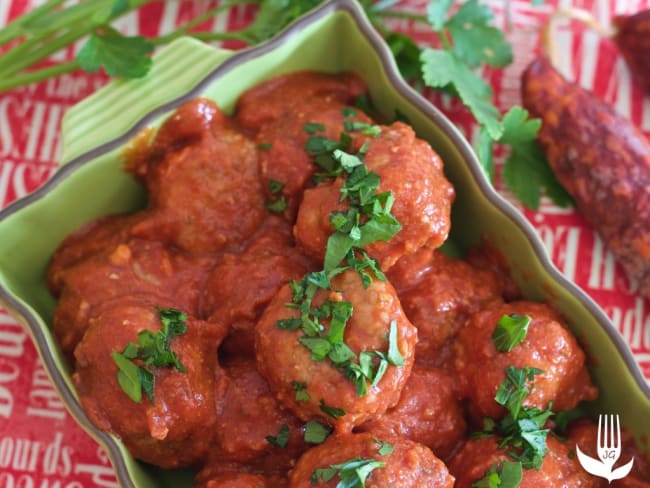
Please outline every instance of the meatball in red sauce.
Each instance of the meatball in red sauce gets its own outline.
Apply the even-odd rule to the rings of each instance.
[[[427,447],[405,439],[379,439],[372,435],[367,434],[341,434],[330,437],[326,442],[307,451],[298,461],[289,478],[289,488],[329,487],[334,488],[340,481],[340,467],[332,478],[326,479],[319,475],[319,470],[331,470],[333,466],[341,465],[360,460],[375,464],[365,482],[366,488],[453,488],[455,479],[449,473],[445,465]]]
[[[298,457],[307,446],[303,441],[302,423],[289,411],[282,407],[272,395],[264,378],[258,373],[253,360],[239,360],[224,366],[228,385],[224,396],[218,399],[216,430],[217,457],[223,461],[231,461],[241,463],[261,463],[262,458],[272,459],[274,469],[288,469],[294,458]]]
[[[599,488],[599,482],[579,467],[575,461],[571,459],[569,447],[549,434],[546,441],[547,451],[539,470],[534,468],[530,469],[523,469],[523,476],[518,488]],[[448,464],[449,471],[456,477],[456,488],[472,488],[476,482],[484,478],[494,465],[498,466],[505,461],[514,461],[508,454],[509,447],[499,447],[497,441],[494,437],[486,437],[467,441],[462,448],[452,459]]]
[[[49,264],[47,274],[47,280],[48,288],[52,295],[58,298],[62,290],[65,271],[76,264],[112,248],[128,239],[132,226],[143,217],[141,213],[131,215],[119,214],[102,217],[85,225],[68,236],[60,243]]]
[[[504,381],[507,366],[539,368],[542,372],[534,377],[534,387],[524,401],[524,405],[544,409],[553,401],[553,411],[569,410],[584,400],[593,400],[597,395],[597,390],[591,383],[585,364],[585,355],[574,337],[564,324],[560,316],[546,304],[522,301],[492,306],[471,316],[459,332],[454,345],[454,356],[453,361],[460,394],[469,400],[469,410],[476,421],[480,422],[483,417],[501,418],[505,411],[494,399],[500,384]],[[529,316],[531,320],[524,341],[516,345],[508,352],[498,352],[491,336],[503,315],[514,315]]]
[[[319,99],[317,104],[313,104],[303,109],[284,113],[272,124],[264,125],[257,135],[256,140],[260,149],[259,154],[260,169],[267,197],[273,200],[282,196],[287,203],[288,210],[285,214],[293,221],[304,189],[313,186],[312,177],[318,170],[313,157],[306,151],[306,144],[312,135],[338,141],[341,133],[344,129],[344,120],[368,123],[372,123],[371,119],[362,112],[353,109],[355,116],[345,117],[344,110],[353,110],[345,105]],[[282,185],[282,190],[270,192],[274,183]]]
[[[621,450],[619,459],[614,465],[614,469],[621,467],[634,459],[631,472],[623,478],[618,480],[613,480],[611,484],[606,480],[601,478],[593,478],[600,480],[598,487],[603,488],[610,486],[614,488],[650,488],[650,455],[639,450],[635,443],[633,436],[622,426],[620,441]],[[586,455],[599,460],[597,451],[598,441],[598,424],[590,419],[581,419],[570,424],[566,434],[568,438],[567,443],[569,449],[573,455],[578,447]],[[578,458],[574,456],[574,461],[577,465]]]
[[[363,136],[361,140],[369,143],[363,160],[369,170],[376,172],[380,178],[378,193],[391,191],[395,199],[391,212],[402,226],[401,230],[387,242],[377,241],[366,246],[369,255],[377,260],[384,271],[388,270],[401,256],[412,254],[424,245],[436,249],[446,240],[450,226],[450,209],[455,196],[454,189],[444,176],[440,158],[425,141],[417,139],[412,128],[400,122],[387,126],[381,126],[381,132],[376,138]],[[334,230],[330,222],[331,211],[346,209],[347,203],[340,201],[342,181],[336,180],[305,191],[298,213],[294,233],[299,244],[307,254],[317,259],[323,259],[328,237]]]
[[[114,247],[84,260],[66,269],[61,275],[62,291],[53,316],[53,328],[63,352],[72,352],[88,327],[89,318],[95,313],[95,309],[106,301],[121,297],[154,297],[158,306],[179,308],[193,315],[197,314],[201,288],[213,259],[208,256],[193,256],[171,250],[159,242],[131,238]]]
[[[161,320],[155,306],[149,303],[130,300],[115,300],[104,305],[102,312],[91,320],[88,330],[75,350],[76,368],[73,379],[85,411],[92,422],[98,427],[119,437],[136,458],[166,468],[188,466],[203,459],[213,443],[216,418],[215,395],[223,394],[225,385],[224,376],[217,362],[216,349],[225,332],[224,328],[188,317],[186,322],[187,332],[172,338],[169,345],[185,371],[164,367],[153,368],[153,402],[143,393],[140,401],[136,402],[127,395],[118,381],[118,366],[113,357],[113,353],[122,353],[129,343],[138,344],[138,334],[146,330],[156,333],[161,330]]]
[[[196,253],[238,249],[243,241],[250,237],[261,224],[266,213],[259,174],[257,149],[254,143],[232,126],[231,122],[223,116],[215,104],[207,99],[199,99],[184,106],[162,126],[159,133],[163,141],[154,140],[150,166],[146,176],[150,217],[133,227],[133,233],[141,237],[163,241],[187,251]],[[165,126],[169,124],[176,128],[183,116],[189,125],[177,133]]]
[[[399,437],[409,439],[429,447],[436,456],[444,460],[464,440],[466,432],[466,424],[462,407],[456,398],[453,386],[453,379],[440,369],[422,367],[416,363],[400,397],[397,405],[358,427],[357,431],[370,432],[379,437]]]
[[[327,358],[315,361],[310,350],[302,343],[303,333],[301,329],[290,330],[277,327],[278,320],[299,318],[299,310],[285,306],[292,301],[292,292],[288,285],[283,287],[269,305],[256,327],[255,345],[258,367],[278,399],[304,421],[319,416],[340,431],[349,431],[355,426],[396,404],[400,393],[410,373],[414,358],[414,348],[417,338],[416,330],[405,316],[392,286],[387,282],[375,281],[366,289],[356,271],[347,271],[331,279],[331,291],[319,289],[313,299],[313,306],[319,306],[327,300],[334,302],[350,302],[354,311],[345,328],[343,341],[357,357],[361,351],[378,351],[384,354],[388,351],[390,329],[394,326],[396,346],[403,359],[403,366],[388,365],[384,374],[375,386],[367,385],[367,393],[359,395],[355,383],[346,378],[343,371]],[[296,386],[301,384],[305,394],[297,396]]]
[[[441,349],[458,331],[468,317],[490,304],[502,302],[503,289],[497,277],[490,271],[477,269],[462,260],[449,257],[442,253],[424,247],[416,253],[402,258],[390,270],[387,275],[389,279],[395,286],[406,315],[418,329],[418,343],[416,347],[416,361],[431,364],[440,364],[442,358]]]
[[[237,101],[234,119],[245,130],[255,134],[265,125],[276,122],[279,117],[287,113],[308,110],[310,106],[327,104],[338,105],[353,104],[359,96],[366,93],[367,89],[365,83],[356,75],[349,73],[338,74],[334,75],[310,71],[304,71],[280,76],[259,84],[243,93]]]
[[[254,325],[270,301],[280,288],[292,279],[299,280],[313,266],[308,258],[301,255],[293,244],[290,225],[279,218],[272,216],[267,219],[264,226],[254,237],[243,253],[229,253],[222,256],[219,262],[212,270],[203,290],[202,303],[202,315],[210,322],[220,323],[228,325],[230,331],[222,346],[222,352],[231,356],[252,356],[254,352]]]

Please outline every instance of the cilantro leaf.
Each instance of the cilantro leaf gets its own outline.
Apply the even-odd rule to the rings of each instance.
[[[265,207],[269,212],[277,214],[281,214],[286,210],[288,205],[286,199],[284,195],[279,198],[274,200],[266,199],[265,202]]]
[[[429,3],[427,7],[427,19],[434,31],[438,32],[442,30],[447,20],[447,15],[455,0],[437,0]]]
[[[257,43],[269,39],[280,31],[291,22],[303,14],[320,4],[323,0],[261,0],[259,9],[252,23],[244,32],[251,43]]]
[[[584,410],[580,405],[570,410],[565,410],[558,412],[555,416],[556,432],[562,433],[566,432],[569,425],[574,421],[585,416],[586,414]]]
[[[489,24],[493,17],[493,13],[487,5],[481,4],[476,0],[467,0],[445,24],[453,38],[453,51],[459,59],[465,61],[469,67],[477,67],[483,62],[495,67],[503,67],[511,64],[513,57],[512,47],[505,39],[503,32],[499,29]]]
[[[285,424],[281,426],[281,427],[277,435],[273,436],[270,435],[265,437],[266,441],[275,446],[280,448],[284,448],[287,446],[289,437],[290,430],[288,426]]]
[[[499,143],[511,146],[511,151],[504,164],[503,177],[506,185],[526,207],[537,210],[543,190],[557,206],[567,206],[573,201],[564,188],[560,185],[551,169],[543,152],[536,141],[541,122],[539,119],[529,119],[529,112],[522,108],[515,105],[504,116],[502,120],[503,133],[498,140]]]
[[[549,166],[542,150],[535,141],[524,142],[513,146],[510,154],[505,162],[503,170],[503,177],[506,185],[526,207],[537,210],[541,197],[542,188],[546,190],[547,195],[559,206],[566,206],[572,202],[571,198],[559,183]]]
[[[493,342],[497,350],[501,352],[508,352],[513,349],[516,345],[524,341],[526,336],[531,319],[529,316],[520,316],[515,313],[510,315],[503,315],[499,321],[492,335]]]
[[[384,38],[391,51],[401,74],[403,78],[410,82],[416,82],[421,80],[422,76],[420,65],[420,60],[421,48],[416,44],[412,38],[404,34],[391,32]]]
[[[118,367],[117,378],[119,384],[122,390],[136,403],[140,403],[142,398],[142,386],[139,372],[139,368],[122,354],[118,352],[113,352],[111,356]]]
[[[294,391],[296,391],[295,399],[297,402],[304,401],[310,401],[310,396],[307,390],[307,384],[303,382],[293,381],[292,380],[291,385]]]
[[[142,398],[142,390],[153,404],[154,375],[150,367],[163,367],[174,368],[179,371],[185,373],[186,369],[180,362],[175,353],[169,349],[172,338],[186,333],[187,329],[186,321],[188,316],[184,313],[172,308],[165,309],[156,307],[161,325],[161,330],[156,332],[146,329],[138,333],[138,345],[129,342],[121,353],[113,352],[111,356],[118,367],[117,378],[121,388],[135,403],[140,403]],[[133,360],[142,360],[142,366],[136,365]]]
[[[522,463],[517,461],[504,461],[500,464],[495,464],[488,470],[483,478],[472,483],[472,488],[517,488],[519,485],[523,477]]]
[[[390,324],[389,339],[389,345],[388,350],[387,359],[389,363],[395,366],[402,366],[405,364],[404,359],[399,349],[398,344],[397,324],[396,320],[392,320]]]
[[[386,456],[392,454],[394,450],[394,446],[387,442],[382,440],[376,439],[376,441],[378,444],[378,453],[382,456]]]
[[[538,132],[541,126],[541,120],[536,118],[529,119],[529,112],[520,106],[513,106],[502,118],[503,133],[499,140],[501,144],[515,145],[519,143],[536,140]]]
[[[478,122],[483,125],[493,139],[499,139],[502,133],[499,110],[491,103],[492,93],[491,87],[451,52],[443,50],[436,50],[429,48],[423,50],[420,58],[422,63],[423,78],[428,87],[443,88],[451,85],[456,91],[461,100],[473,114]]]
[[[339,408],[327,405],[321,398],[320,403],[320,410],[327,415],[335,419],[345,415],[346,413],[344,409]]]
[[[272,195],[276,195],[280,193],[283,189],[285,187],[285,183],[276,180],[270,179],[268,182],[268,189],[270,194]]]
[[[305,133],[309,134],[313,134],[317,132],[321,132],[325,131],[325,126],[321,123],[317,123],[309,122],[304,124],[303,129]]]
[[[499,387],[494,400],[499,404],[505,407],[514,419],[518,418],[519,412],[522,406],[522,402],[530,392],[534,376],[543,373],[538,368],[534,368],[527,366],[522,369],[517,368],[514,366],[507,366],[505,374],[505,378]]]
[[[311,483],[315,485],[320,481],[329,482],[338,474],[341,482],[336,485],[340,488],[364,488],[368,476],[376,469],[385,467],[385,463],[374,459],[355,458],[339,464],[330,465],[329,467],[316,469],[312,474],[311,479]]]
[[[86,42],[77,55],[77,60],[82,68],[89,72],[98,71],[102,65],[109,76],[119,76],[127,78],[140,78],[147,74],[153,61],[148,55],[153,51],[153,43],[141,36],[126,37],[111,27],[102,27],[91,34]]]
[[[317,421],[313,420],[307,422],[305,426],[304,439],[305,442],[313,444],[321,444],[330,434],[333,430],[328,426],[326,426]]]

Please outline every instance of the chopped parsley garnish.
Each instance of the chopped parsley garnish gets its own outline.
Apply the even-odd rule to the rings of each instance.
[[[274,446],[281,448],[285,448],[288,442],[290,430],[287,425],[283,425],[276,436],[266,436],[265,438],[268,442]]]
[[[386,456],[392,454],[394,450],[394,446],[385,441],[377,439],[375,439],[379,447],[378,446],[378,451],[379,455],[384,456]]]
[[[276,195],[280,193],[285,186],[285,184],[281,182],[276,180],[270,179],[268,183],[268,188],[271,195]]]
[[[397,325],[396,320],[392,320],[390,325],[389,340],[389,348],[388,352],[387,359],[389,363],[398,366],[404,366],[404,360],[398,347],[397,329]]]
[[[256,147],[261,150],[267,150],[272,148],[272,144],[270,143],[261,143]]]
[[[547,450],[546,441],[549,429],[543,428],[547,421],[553,414],[550,403],[545,411],[534,407],[523,406],[523,402],[532,390],[535,376],[543,372],[538,369],[527,366],[521,369],[510,365],[506,370],[506,377],[499,387],[495,399],[498,404],[504,406],[507,412],[505,416],[498,422],[493,420],[484,421],[484,433],[498,435],[500,447],[513,448],[507,453],[510,457],[520,462],[525,469],[539,469]]]
[[[536,375],[543,373],[540,369],[527,366],[522,369],[517,368],[513,366],[509,366],[506,370],[505,378],[498,388],[495,399],[498,404],[504,406],[509,413],[514,417],[518,417],[523,401],[529,394],[532,390],[533,386],[532,384]]]
[[[327,405],[321,398],[320,403],[320,410],[327,415],[335,419],[337,419],[345,415],[345,410],[343,409]]]
[[[321,444],[329,436],[332,431],[331,427],[324,425],[317,421],[312,420],[307,422],[305,426],[304,439],[305,442],[313,444]]]
[[[303,130],[308,134],[313,134],[317,132],[321,132],[325,131],[325,127],[323,124],[319,123],[315,123],[309,122],[304,125]]]
[[[526,336],[531,319],[529,316],[520,316],[515,313],[510,315],[503,315],[499,321],[492,335],[493,342],[497,350],[501,352],[508,352],[513,349],[516,345],[524,341]]]
[[[284,212],[287,208],[287,203],[286,199],[283,194],[281,197],[275,200],[267,199],[265,201],[265,207],[269,212],[279,214]]]
[[[163,367],[174,368],[179,371],[185,373],[185,369],[174,352],[170,350],[170,343],[173,337],[187,333],[187,315],[173,308],[166,309],[156,308],[162,327],[160,331],[143,330],[137,335],[138,343],[129,342],[121,353],[113,352],[111,356],[118,367],[117,378],[119,384],[123,391],[136,403],[140,403],[142,399],[142,390],[150,400],[153,404],[154,375],[151,367]]]
[[[364,488],[366,480],[371,473],[376,469],[385,467],[385,462],[379,461],[372,459],[355,458],[344,462],[340,464],[331,465],[327,468],[319,468],[314,471],[311,477],[311,483],[316,484],[320,481],[328,482],[338,475],[341,481],[337,484],[337,488]]]
[[[269,199],[265,199],[265,206],[267,210],[273,213],[281,213],[285,211],[287,207],[286,197],[282,194],[278,199],[277,197],[281,192],[285,186],[285,184],[281,182],[271,179],[268,183],[268,189],[270,194],[277,198]]]
[[[317,289],[330,290],[330,279],[348,270],[355,270],[360,277],[364,288],[368,288],[374,279],[385,281],[385,277],[378,264],[362,247],[377,241],[387,241],[401,229],[401,225],[391,213],[394,198],[392,192],[377,193],[381,181],[378,174],[368,170],[363,161],[367,148],[365,142],[355,155],[348,150],[353,138],[344,131],[337,142],[318,135],[309,136],[304,149],[314,158],[314,163],[325,172],[317,174],[317,179],[342,177],[344,181],[341,190],[341,200],[350,203],[347,211],[333,211],[330,216],[330,222],[334,230],[328,239],[323,270],[306,274],[302,280],[289,283],[293,300],[285,305],[300,312],[299,318],[279,319],[276,324],[279,329],[303,332],[298,340],[311,354],[311,359],[315,361],[329,360],[344,376],[355,384],[357,396],[362,396],[367,393],[368,385],[376,386],[386,372],[388,365],[403,366],[404,361],[397,344],[397,321],[391,321],[388,337],[388,351],[363,351],[358,355],[344,342],[345,327],[353,312],[351,302],[327,300],[317,308],[311,305]],[[357,115],[356,111],[346,106],[343,110],[345,129],[349,131],[359,130],[374,136],[379,135],[379,127],[348,119]],[[304,125],[304,131],[311,134],[325,130],[323,124],[311,122]]]
[[[584,410],[580,405],[572,409],[561,411],[555,414],[555,431],[559,433],[565,433],[569,425],[574,421],[581,418],[585,417],[586,414]]]
[[[500,464],[494,464],[487,472],[483,478],[472,483],[472,488],[517,488],[519,485],[523,477],[522,462],[514,461],[504,461]]]
[[[295,400],[299,402],[302,401],[310,401],[310,396],[307,390],[307,384],[303,382],[292,381],[291,385],[294,391],[296,391]]]

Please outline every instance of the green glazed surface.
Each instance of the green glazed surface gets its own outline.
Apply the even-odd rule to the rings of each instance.
[[[117,439],[95,430],[82,412],[72,387],[68,369],[49,330],[54,303],[46,288],[44,276],[48,261],[60,241],[71,231],[98,216],[141,208],[146,200],[142,188],[123,172],[122,149],[116,145],[100,148],[121,135],[125,141],[144,125],[158,125],[164,115],[190,97],[202,95],[214,99],[225,111],[231,111],[240,93],[273,75],[299,70],[310,69],[332,72],[355,71],[367,82],[373,102],[386,117],[399,110],[443,158],[446,173],[458,192],[453,209],[451,246],[462,251],[479,242],[482,236],[501,249],[508,260],[515,278],[530,299],[549,301],[561,311],[589,354],[592,375],[602,394],[590,407],[591,413],[618,413],[623,423],[645,442],[650,436],[650,398],[621,339],[597,306],[564,280],[550,264],[542,248],[523,218],[489,188],[467,143],[455,129],[420,98],[395,83],[396,68],[368,33],[369,26],[353,1],[339,0],[291,26],[288,32],[264,46],[235,55],[183,38],[157,55],[154,72],[142,80],[115,82],[72,109],[64,120],[64,160],[66,164],[45,188],[0,212],[0,297],[32,334],[47,369],[72,414],[87,431],[106,448],[125,487],[191,487],[192,471],[166,471],[134,461]],[[220,65],[219,71],[208,76]]]

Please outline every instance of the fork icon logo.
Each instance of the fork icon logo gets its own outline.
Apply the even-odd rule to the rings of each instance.
[[[576,450],[578,461],[585,470],[592,475],[607,479],[610,484],[614,480],[621,479],[629,474],[633,465],[634,459],[632,459],[626,464],[615,469],[612,468],[621,455],[621,440],[619,416],[616,414],[616,422],[614,427],[614,415],[609,415],[609,420],[607,415],[599,415],[597,441],[597,452],[599,459],[593,458],[582,452],[576,443]]]

